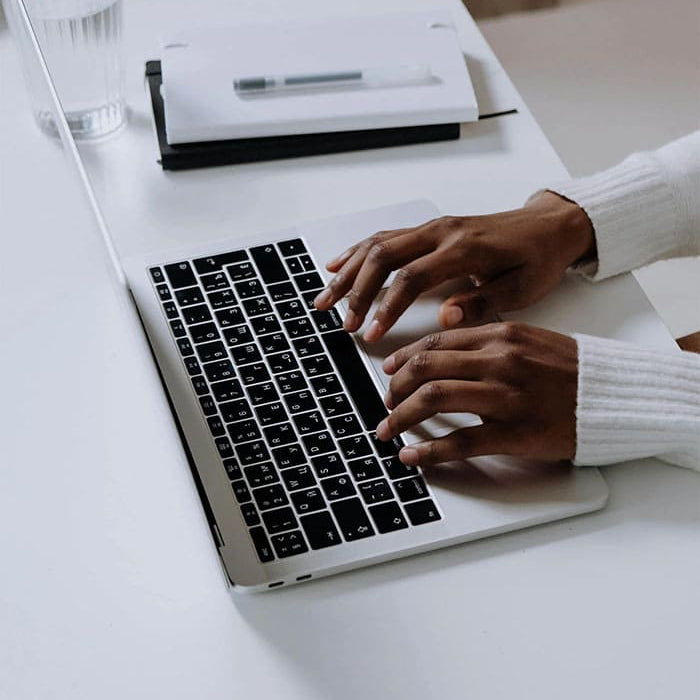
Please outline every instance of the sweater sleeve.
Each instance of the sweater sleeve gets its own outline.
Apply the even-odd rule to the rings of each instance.
[[[575,463],[579,465],[599,465],[652,456],[693,469],[700,470],[700,355],[687,352],[672,353],[652,350],[611,340],[583,335],[575,335],[578,345],[579,368],[576,423],[577,437]]]
[[[596,261],[579,267],[578,271],[596,281],[666,258],[700,255],[700,130],[653,151],[634,154],[618,165],[594,175],[556,184],[546,188],[578,204],[587,214],[593,225],[598,253]]]

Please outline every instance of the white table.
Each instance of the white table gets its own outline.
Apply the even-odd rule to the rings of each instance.
[[[3,387],[0,408],[0,696],[4,699],[240,698],[302,700],[397,698],[490,698],[691,697],[700,688],[700,569],[699,558],[700,480],[696,474],[648,460],[606,469],[612,500],[605,511],[259,596],[229,597],[196,493],[144,341],[111,275],[83,195],[60,148],[38,132],[30,120],[16,56],[6,30],[0,28],[0,227],[4,248],[0,263]],[[495,108],[517,106],[519,115],[466,127],[461,142],[174,174],[161,173],[145,150],[152,145],[140,74],[144,59],[156,56],[155,28],[160,14],[177,26],[177,3],[140,1],[127,5],[132,125],[116,139],[82,152],[121,253],[230,234],[233,226],[250,231],[424,195],[449,212],[486,211],[513,205],[540,184],[563,175],[563,168],[466,14],[457,15],[479,81]],[[284,16],[323,7],[326,13],[348,11],[347,3],[329,8],[319,1],[239,0],[229,10],[235,18]],[[382,0],[382,8],[422,7],[420,1]],[[199,2],[201,21],[219,3]],[[119,176],[130,168],[139,173],[132,181]],[[264,197],[275,194],[275,207],[264,207]],[[456,1],[441,3],[460,13]],[[367,0],[352,7],[378,7]]]

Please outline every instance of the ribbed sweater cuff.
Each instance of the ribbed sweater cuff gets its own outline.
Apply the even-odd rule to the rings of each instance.
[[[654,158],[645,152],[629,157],[619,165],[591,176],[560,183],[546,188],[578,204],[586,212],[594,227],[598,256],[597,262],[576,268],[590,279],[599,280],[636,268],[655,260],[671,256],[678,245],[679,213],[675,196]]]
[[[601,465],[633,459],[654,456],[694,469],[700,469],[700,356],[692,353],[666,353],[606,339],[577,334],[579,366],[577,409],[577,442],[575,463],[581,465]]]

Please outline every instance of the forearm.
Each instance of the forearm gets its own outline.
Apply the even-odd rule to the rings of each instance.
[[[577,441],[575,462],[580,465],[598,465],[654,456],[685,467],[700,470],[700,356],[690,353],[665,353],[600,338],[576,334],[579,362],[576,419]]]

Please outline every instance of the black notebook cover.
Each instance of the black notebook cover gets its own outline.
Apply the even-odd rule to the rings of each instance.
[[[160,61],[147,61],[146,66],[146,78],[148,82],[163,170],[175,170],[260,161],[395,146],[455,139],[459,138],[460,124],[446,124],[393,128],[240,139],[169,145],[166,140],[164,107],[160,91],[162,80]]]

